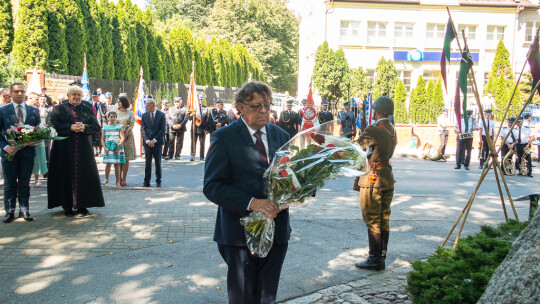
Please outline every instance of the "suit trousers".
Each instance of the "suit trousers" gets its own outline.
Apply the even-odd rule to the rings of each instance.
[[[170,132],[172,133],[169,133],[169,142],[168,155],[171,159],[172,158],[174,153],[175,158],[176,157],[180,157],[183,146],[184,136],[184,132],[174,133]]]
[[[251,254],[247,247],[243,246],[231,246],[218,244],[218,248],[221,255],[228,267],[227,278],[227,286],[229,301],[230,304],[271,304],[276,303],[276,299],[282,265],[286,255],[288,244],[280,244],[274,243],[267,257],[263,258],[258,258]]]
[[[360,199],[362,216],[368,230],[372,231],[374,233],[381,233],[382,230],[389,231],[389,220],[391,212],[390,206],[394,195],[394,185],[391,185],[379,188],[375,188],[363,187],[360,188]]]
[[[163,156],[167,156],[168,155],[169,147],[170,136],[170,132],[167,131],[164,136],[164,143],[162,153]]]
[[[516,147],[517,156],[516,167],[519,171],[520,169],[520,165],[523,158],[524,156],[526,161],[527,167],[527,172],[519,172],[522,174],[528,174],[532,172],[531,154],[526,154],[524,153],[524,149],[526,146],[526,144],[517,144]]]
[[[17,199],[18,197],[20,211],[25,212],[29,212],[30,182],[34,161],[34,156],[23,156],[20,151],[15,156],[14,161],[9,161],[7,157],[2,157],[2,170],[4,178],[4,205],[6,213],[11,213],[15,212]]]
[[[155,170],[156,182],[159,183],[161,182],[162,172],[161,167],[162,153],[162,149],[163,145],[155,143],[154,147],[150,147],[144,143],[145,155],[145,170],[144,183],[150,183],[151,175],[151,171],[152,159],[154,159],[155,165]]]
[[[486,136],[482,135],[482,145],[481,156],[481,160],[480,160],[482,165],[485,164],[486,161],[489,154],[489,149],[488,145],[487,138]]]
[[[457,166],[461,166],[461,164],[468,167],[470,163],[473,138],[459,139],[459,137],[458,136],[457,141],[456,164]]]
[[[191,143],[192,141],[191,148],[191,156],[194,157],[195,155],[197,142],[199,141],[200,143],[200,158],[203,159],[204,159],[205,151],[205,141],[206,135],[204,132],[200,134],[195,134],[195,137],[192,132],[191,135]]]
[[[443,155],[445,154],[445,150],[447,145],[449,136],[449,131],[447,130],[443,130],[445,131],[439,131],[440,141],[440,145],[438,149],[439,152]]]

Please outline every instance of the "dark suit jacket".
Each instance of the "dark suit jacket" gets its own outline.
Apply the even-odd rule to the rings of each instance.
[[[0,132],[5,132],[14,125],[18,123],[18,119],[15,112],[14,103],[10,103],[10,104],[0,107]],[[26,106],[26,115],[25,124],[35,126],[39,125],[41,120],[39,111],[37,108],[27,105]],[[22,154],[24,156],[35,156],[35,147],[28,146],[24,148],[17,152]],[[3,149],[9,144],[3,134],[0,138],[0,145],[1,153],[2,157],[6,156],[7,152]]]
[[[217,215],[214,239],[218,244],[237,246],[246,246],[244,229],[240,222],[240,218],[249,215],[247,208],[251,198],[266,199],[264,190],[263,175],[268,166],[260,162],[260,155],[250,134],[243,120],[239,119],[227,126],[219,129],[213,133],[210,147],[206,160],[203,192],[208,199],[219,206]],[[289,140],[288,134],[280,128],[272,124],[266,124],[270,160],[274,158],[275,151]],[[286,208],[274,219],[276,228],[274,240],[279,244],[286,244],[290,238],[289,212]]]
[[[151,116],[149,112],[144,113],[141,118],[141,131],[143,139],[143,144],[146,145],[146,141],[156,139],[156,144],[163,145],[164,143],[164,136],[166,128],[166,116],[161,110],[156,110],[154,120],[152,125]]]

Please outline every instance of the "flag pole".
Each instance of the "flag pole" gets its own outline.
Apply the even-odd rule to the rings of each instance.
[[[195,158],[196,150],[196,141],[195,143],[196,137],[196,116],[195,101],[193,96],[194,96],[193,92],[190,92],[192,98],[192,102],[193,108],[195,115],[193,116],[192,123],[192,152],[191,159],[193,159]],[[193,60],[192,63],[192,68],[193,82],[195,77],[194,73],[195,65]]]
[[[143,151],[143,141],[142,132],[138,132],[140,133],[140,155],[142,159]],[[140,76],[139,83],[138,87],[139,87],[143,78],[143,69],[141,64],[140,69]],[[137,111],[136,108],[135,111]]]

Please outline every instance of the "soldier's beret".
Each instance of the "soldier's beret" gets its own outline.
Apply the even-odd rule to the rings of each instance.
[[[329,102],[325,100],[324,102],[323,100],[321,104],[324,105],[329,105]]]
[[[182,98],[180,97],[175,97],[174,100],[174,102],[182,101]]]
[[[224,101],[223,100],[219,100],[215,103],[218,104],[224,104]]]

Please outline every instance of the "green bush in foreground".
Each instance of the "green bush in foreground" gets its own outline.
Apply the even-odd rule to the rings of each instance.
[[[520,232],[527,226],[529,222],[521,222],[510,220],[510,222],[502,224],[495,228],[490,226],[481,226],[481,232],[467,237],[459,242],[455,250],[438,247],[435,255],[429,258],[426,262],[416,261],[412,264],[414,270],[408,275],[408,288],[413,298],[413,302],[418,304],[429,303],[476,303],[484,292],[491,275],[508,254],[514,240],[518,237]]]

